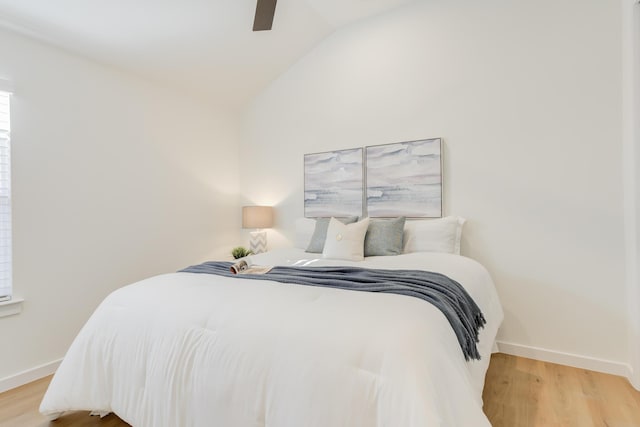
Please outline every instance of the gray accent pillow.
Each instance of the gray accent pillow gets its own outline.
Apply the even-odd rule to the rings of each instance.
[[[314,253],[322,253],[323,251],[327,233],[328,225],[329,227],[330,218],[317,218],[314,231],[308,246],[305,252]],[[358,218],[356,215],[351,217],[341,218],[335,218],[345,224],[350,224],[356,222]]]
[[[403,249],[403,245],[404,227],[406,219],[404,216],[399,218],[389,219],[371,220],[365,237],[364,246],[364,256],[381,256],[398,255],[402,253]]]

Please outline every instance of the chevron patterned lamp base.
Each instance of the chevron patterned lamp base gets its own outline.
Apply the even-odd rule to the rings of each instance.
[[[266,252],[267,248],[267,235],[266,231],[257,231],[253,232],[250,232],[250,250],[255,254]]]

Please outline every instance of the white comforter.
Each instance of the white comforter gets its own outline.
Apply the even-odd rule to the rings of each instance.
[[[472,259],[450,254],[418,253],[389,257],[372,257],[358,263],[315,260],[299,249],[290,249],[253,256],[253,262],[262,265],[325,265],[344,264],[375,268],[421,269],[440,272],[460,282],[480,306],[487,320],[479,345],[483,360],[466,362],[456,337],[444,315],[429,303],[412,297],[230,278],[204,274],[178,273],[156,276],[119,289],[104,300],[75,339],[43,399],[40,411],[53,418],[68,410],[89,410],[101,413],[113,412],[135,427],[171,427],[210,426],[233,427],[382,426],[393,427],[458,426],[462,427],[491,426],[482,411],[481,393],[494,339],[503,315],[492,280],[485,269]]]

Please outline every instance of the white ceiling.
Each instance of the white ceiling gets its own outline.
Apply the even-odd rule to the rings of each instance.
[[[0,0],[0,26],[18,31],[100,62],[108,64],[239,108],[317,43],[337,28],[363,18],[395,8],[413,0],[278,0],[272,31],[251,32],[256,0]]]

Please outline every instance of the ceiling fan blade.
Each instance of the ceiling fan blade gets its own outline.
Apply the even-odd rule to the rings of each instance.
[[[253,31],[258,31],[271,30],[275,12],[276,4],[277,0],[257,0],[256,12],[254,20]]]

